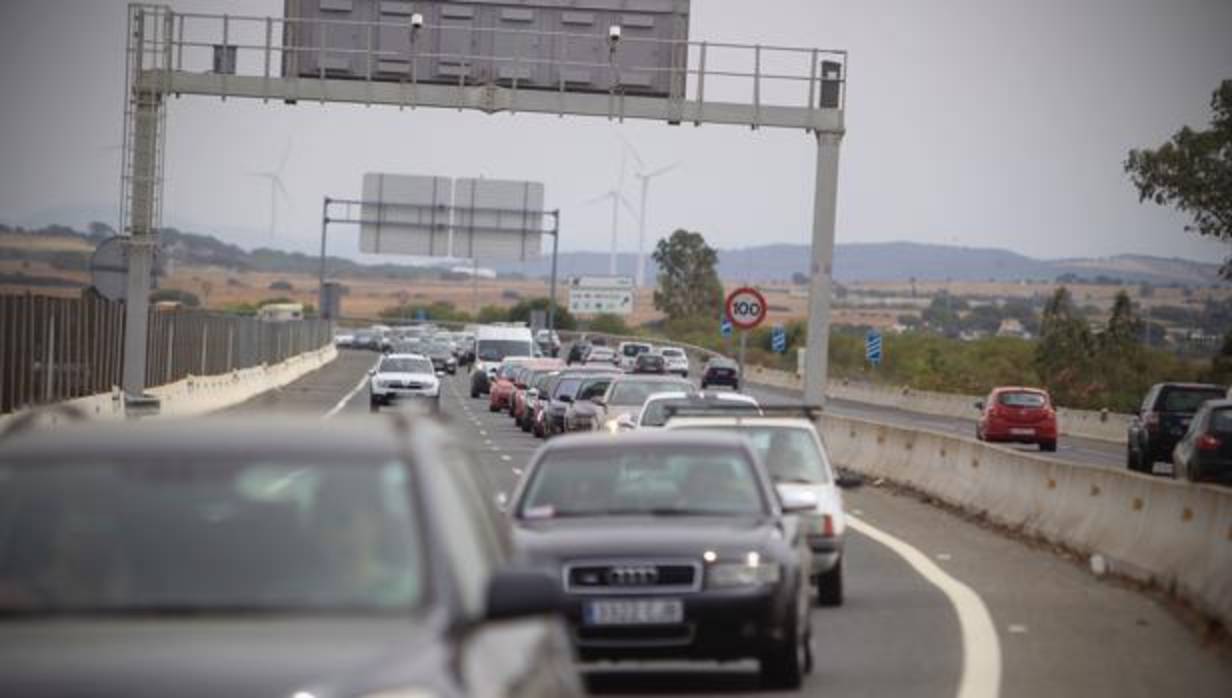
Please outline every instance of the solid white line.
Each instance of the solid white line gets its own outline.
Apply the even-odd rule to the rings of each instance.
[[[366,373],[358,384],[339,401],[333,408],[323,415],[322,419],[328,419],[340,412],[350,401],[358,393],[367,386],[369,378]],[[377,365],[375,362],[373,368]]]
[[[986,606],[974,590],[946,573],[923,553],[909,544],[854,517],[848,515],[847,522],[853,529],[890,549],[902,558],[930,583],[944,593],[953,606],[958,616],[963,643],[963,668],[956,698],[994,698],[1000,695],[1001,655],[996,627]]]

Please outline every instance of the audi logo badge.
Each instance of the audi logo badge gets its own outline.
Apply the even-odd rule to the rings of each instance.
[[[658,580],[658,569],[653,566],[617,566],[609,569],[606,576],[607,583],[611,586],[643,586],[656,584]]]

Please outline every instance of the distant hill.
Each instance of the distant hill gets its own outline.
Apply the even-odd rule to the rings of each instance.
[[[904,242],[852,243],[837,245],[833,266],[836,280],[843,283],[881,281],[958,281],[1083,280],[1137,283],[1204,285],[1220,283],[1217,264],[1139,255],[1043,260],[996,248],[976,248]],[[250,250],[207,236],[169,228],[162,231],[163,263],[220,267],[244,271],[315,273],[320,263],[315,255],[265,248]],[[725,280],[758,282],[787,281],[809,269],[810,249],[803,245],[776,244],[719,251],[719,273]],[[88,262],[88,251],[110,231],[79,232],[64,226],[52,226],[24,234],[72,241],[79,251],[38,249],[22,244],[10,228],[0,224],[0,258],[39,259],[83,270]],[[434,264],[429,259],[375,265],[331,256],[328,263],[332,275],[414,279],[458,277],[444,268],[457,262]],[[608,274],[609,255],[597,252],[570,252],[559,255],[558,272],[561,277]],[[548,276],[551,259],[547,257],[524,263],[481,263],[503,275]],[[636,265],[635,255],[622,253],[618,258],[617,273],[632,276]],[[646,277],[653,280],[656,270],[648,255],[646,262]]]

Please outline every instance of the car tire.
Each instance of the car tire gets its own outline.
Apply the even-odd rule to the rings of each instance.
[[[842,606],[843,601],[843,566],[841,556],[833,568],[817,577],[817,602],[819,606],[832,607]]]
[[[500,411],[500,407],[499,406],[495,404],[490,402],[489,405],[489,411],[492,413],[496,413]]]
[[[370,412],[375,413],[379,412],[380,406],[380,401],[374,398],[370,398]]]
[[[806,643],[797,635],[793,624],[792,632],[793,640],[760,657],[760,681],[763,686],[770,689],[785,690],[794,690],[800,687],[808,660],[808,651]]]
[[[472,399],[477,399],[481,396],[478,388],[472,385],[470,393]]]
[[[1057,442],[1054,440],[1050,441],[1040,442],[1039,446],[1040,452],[1055,452],[1057,449]]]

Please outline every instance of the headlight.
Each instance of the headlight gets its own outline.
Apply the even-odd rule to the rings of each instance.
[[[758,553],[750,553],[743,562],[721,562],[710,565],[706,572],[706,587],[713,588],[749,587],[777,583],[781,577],[781,567],[777,562],[761,561]]]
[[[378,389],[384,389],[386,386],[386,382],[378,379],[373,379],[373,386]]]

